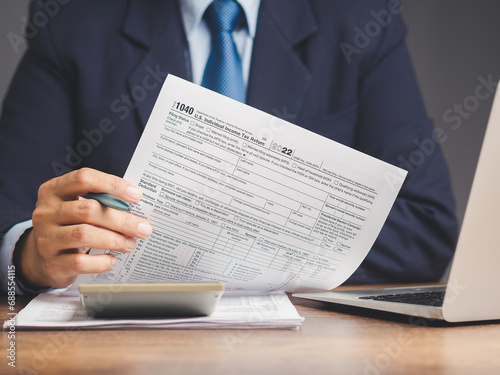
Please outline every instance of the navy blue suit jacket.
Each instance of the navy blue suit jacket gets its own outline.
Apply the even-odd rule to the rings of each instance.
[[[261,0],[248,86],[248,104],[393,164],[409,168],[410,173],[379,237],[365,261],[350,282],[398,282],[436,279],[442,274],[453,252],[457,233],[454,205],[446,164],[432,131],[433,127],[425,112],[404,41],[406,30],[398,14],[397,2],[380,0]],[[123,175],[167,73],[191,80],[189,51],[181,20],[178,2],[174,0],[73,0],[60,8],[47,24],[31,31],[28,50],[21,62],[4,105],[0,126],[0,231],[4,233],[16,223],[30,218],[37,198],[37,189],[41,183],[68,170],[87,166],[118,175]],[[45,11],[35,0],[31,9],[33,14]]]

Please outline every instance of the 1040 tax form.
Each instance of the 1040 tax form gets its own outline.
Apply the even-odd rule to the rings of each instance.
[[[168,75],[124,178],[140,186],[144,193],[142,201],[132,206],[132,213],[150,220],[154,232],[147,240],[139,240],[137,249],[129,254],[113,253],[119,260],[111,271],[86,277],[87,282],[193,281],[214,280],[225,283],[227,290],[272,291],[331,289],[341,284],[353,273],[368,253],[384,223],[406,175],[405,171],[285,121],[173,76]]]

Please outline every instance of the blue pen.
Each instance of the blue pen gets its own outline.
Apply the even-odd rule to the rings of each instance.
[[[89,192],[83,196],[84,198],[93,199],[97,200],[101,205],[123,211],[130,211],[130,205],[126,202],[107,193],[99,193]]]

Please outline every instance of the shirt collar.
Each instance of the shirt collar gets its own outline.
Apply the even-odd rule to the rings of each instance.
[[[208,6],[211,4],[212,0],[180,0],[181,11],[184,25],[188,39],[193,30],[198,26],[202,19],[204,13]],[[248,33],[251,38],[254,38],[256,30],[258,11],[261,0],[238,0],[238,2],[242,7],[244,11],[248,26]]]

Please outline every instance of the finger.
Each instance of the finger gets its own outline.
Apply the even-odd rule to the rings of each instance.
[[[79,196],[83,195],[89,192],[107,193],[124,200],[128,202],[138,202],[142,197],[142,191],[135,185],[119,177],[89,168],[82,168],[82,169],[71,172],[48,182],[52,184],[53,194],[64,200],[72,200]]]
[[[111,254],[101,254],[91,255],[76,253],[59,253],[50,263],[46,265],[47,278],[46,279],[46,283],[40,285],[49,285],[55,288],[63,288],[73,283],[79,274],[88,273],[99,273],[108,271],[115,265],[117,261],[116,257]]]
[[[79,224],[60,227],[56,228],[53,232],[51,240],[58,245],[52,248],[43,243],[44,247],[47,250],[46,257],[55,256],[61,251],[69,249],[72,253],[76,251],[70,249],[89,248],[105,249],[122,252],[131,252],[138,245],[134,237],[127,236],[102,228],[86,224]]]
[[[63,252],[67,253],[76,253],[85,254],[89,254],[91,249],[90,247],[79,247],[81,248],[74,249],[70,249],[66,251]]]
[[[81,274],[96,273],[100,273],[108,271],[115,265],[117,261],[116,257],[111,254],[98,254],[94,255],[82,254],[60,254],[58,261],[58,266],[69,276],[75,276]]]
[[[63,202],[56,222],[61,225],[74,225],[84,223],[108,229],[122,234],[126,236],[144,238],[148,237],[152,232],[152,228],[148,221],[144,219],[127,212],[120,211],[102,206],[96,201],[92,199],[83,199],[76,201],[71,201]]]

